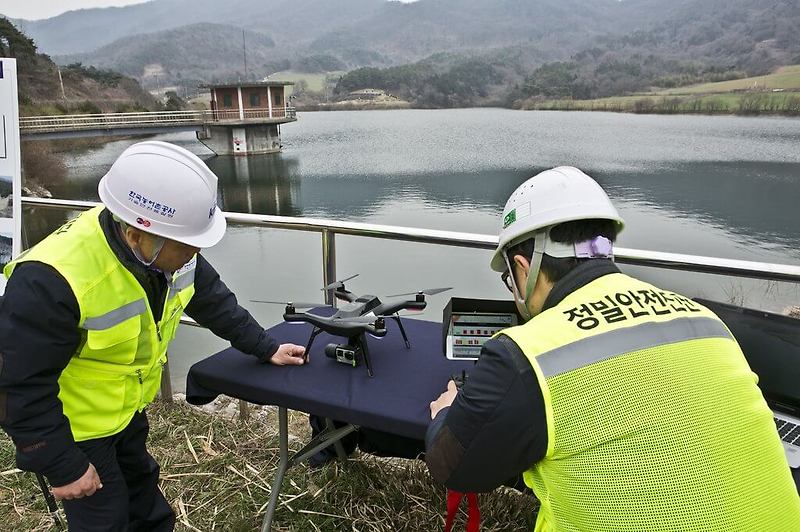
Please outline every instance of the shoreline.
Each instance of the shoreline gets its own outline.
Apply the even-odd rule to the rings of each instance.
[[[298,112],[370,111],[381,110],[425,110],[468,109],[485,109],[496,108],[515,111],[550,111],[573,112],[606,112],[624,114],[647,115],[725,116],[750,117],[776,117],[795,118],[800,117],[800,93],[796,93],[797,108],[787,111],[779,109],[705,109],[693,105],[697,100],[684,101],[664,107],[645,105],[639,107],[618,103],[597,103],[597,100],[548,100],[528,106],[523,104],[510,106],[486,105],[478,105],[466,107],[424,107],[414,106],[407,102],[392,105],[348,104],[349,105],[329,104],[308,105],[298,106]],[[631,97],[614,97],[618,98],[633,98]]]

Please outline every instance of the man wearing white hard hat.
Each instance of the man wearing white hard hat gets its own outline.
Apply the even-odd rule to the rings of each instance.
[[[433,476],[448,487],[461,492],[488,491],[521,475],[540,501],[536,531],[677,531],[681,530],[772,531],[800,530],[800,501],[770,411],[736,341],[722,322],[709,310],[690,299],[622,274],[613,262],[613,242],[624,223],[602,188],[590,177],[573,167],[559,167],[536,175],[517,188],[504,207],[498,244],[491,263],[513,295],[524,324],[504,330],[485,344],[479,360],[460,390],[450,381],[448,390],[430,404],[432,421],[426,437],[426,460]]]
[[[158,488],[159,466],[145,449],[149,426],[144,410],[158,392],[169,345],[183,312],[240,350],[272,364],[303,364],[304,347],[276,343],[242,306],[199,252],[221,241],[227,227],[223,213],[217,208],[217,178],[197,156],[177,145],[149,140],[126,148],[99,183],[99,195],[104,205],[82,213],[6,266],[4,273],[9,278],[0,312],[0,424],[16,443],[18,467],[46,475],[56,498],[63,500],[70,530],[172,530],[176,516]]]

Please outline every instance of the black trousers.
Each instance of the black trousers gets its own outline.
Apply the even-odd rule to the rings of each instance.
[[[158,487],[159,466],[145,448],[150,425],[144,412],[135,415],[127,427],[121,432],[109,437],[79,442],[78,445],[95,467],[104,487],[91,496],[63,502],[70,531],[139,531],[156,532],[173,531],[175,522],[175,514]]]

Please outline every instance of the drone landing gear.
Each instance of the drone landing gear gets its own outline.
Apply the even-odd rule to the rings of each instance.
[[[369,351],[365,334],[363,333],[356,338],[356,344],[360,349],[362,353],[369,377],[374,377],[372,366],[371,359]],[[351,337],[350,342],[352,343],[353,339]]]
[[[392,315],[391,317],[397,323],[406,347],[408,349],[412,348],[411,347],[410,341],[409,341],[400,317],[400,316],[396,315]]]
[[[307,343],[304,354],[304,363],[308,363],[309,361],[310,348],[316,336],[322,332],[322,330],[316,327],[314,327]]]

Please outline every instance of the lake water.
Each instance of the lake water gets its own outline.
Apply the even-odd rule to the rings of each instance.
[[[800,199],[800,119],[681,116],[648,116],[602,113],[527,112],[493,109],[300,113],[298,122],[282,126],[283,153],[242,158],[215,157],[189,133],[158,135],[158,139],[178,143],[203,157],[220,179],[220,203],[223,210],[333,219],[490,234],[496,234],[504,201],[519,183],[545,168],[567,164],[581,168],[602,183],[628,224],[618,243],[624,247],[797,265],[800,261],[799,203]],[[337,266],[340,277],[361,273],[348,287],[361,292],[385,294],[437,286],[454,286],[454,291],[431,298],[427,319],[438,319],[449,296],[508,298],[498,276],[488,269],[489,252],[339,236],[337,240]],[[250,303],[248,299],[321,300],[322,269],[320,235],[232,226],[221,244],[204,252],[244,304],[266,325],[279,321],[283,308]],[[687,293],[779,311],[800,301],[798,286],[638,268],[623,268],[657,284]],[[118,154],[135,140],[123,140],[73,152],[67,158],[69,177],[66,184],[51,187],[55,198],[97,200],[96,184]],[[183,327],[170,357],[175,387],[181,389],[188,365],[226,345],[207,332]],[[56,217],[48,216],[49,226],[57,222]]]

